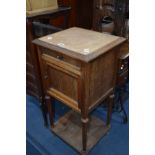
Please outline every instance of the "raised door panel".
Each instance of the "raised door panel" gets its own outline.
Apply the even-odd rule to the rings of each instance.
[[[50,56],[46,54],[42,54],[43,66],[43,67],[45,70],[44,75],[43,76],[45,85],[47,92],[55,98],[66,104],[72,108],[78,111],[79,111],[79,107],[78,100],[79,100],[78,93],[78,82],[80,78],[81,73],[79,69],[77,67],[62,61],[56,58]]]
[[[48,75],[50,79],[49,78],[50,82],[50,88],[52,88],[62,93],[67,96],[76,101],[78,101],[77,92],[77,79],[76,79],[73,77],[63,72],[53,68],[50,66],[48,66]]]

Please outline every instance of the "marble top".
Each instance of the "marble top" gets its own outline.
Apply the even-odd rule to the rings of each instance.
[[[68,29],[52,34],[33,40],[33,43],[40,46],[50,49],[52,51],[53,50],[71,57],[85,62],[88,62],[98,57],[108,51],[124,42],[126,40],[125,38],[107,34],[102,34],[104,33],[97,32],[90,30],[85,29],[76,27],[73,27]]]
[[[39,38],[39,40],[43,41],[50,44],[57,46],[61,48],[67,49],[74,52],[79,53],[83,55],[87,55],[92,53],[112,43],[120,38],[120,37],[115,36],[113,35],[105,34],[93,31],[75,27],[74,27],[66,30],[65,30],[52,34]]]

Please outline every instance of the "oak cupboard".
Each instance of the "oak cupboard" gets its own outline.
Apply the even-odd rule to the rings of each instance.
[[[50,120],[52,131],[72,146],[78,151],[86,152],[90,150],[104,134],[108,131],[110,122],[114,92],[113,92],[116,80],[116,70],[119,50],[121,45],[125,42],[125,38],[97,32],[76,27],[75,27],[42,37],[33,41],[36,46],[36,48],[38,55],[41,72],[41,76],[42,82],[46,103],[48,107],[48,111],[50,116]],[[70,112],[54,124],[54,110],[53,103],[55,98],[74,110]],[[97,118],[91,115],[91,111],[94,109],[107,97],[109,101],[107,116],[107,122],[105,123]],[[81,123],[79,122],[81,116]],[[75,111],[76,113],[72,112]]]

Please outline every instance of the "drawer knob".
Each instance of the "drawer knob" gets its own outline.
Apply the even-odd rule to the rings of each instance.
[[[56,58],[60,60],[63,60],[63,56],[57,56]]]

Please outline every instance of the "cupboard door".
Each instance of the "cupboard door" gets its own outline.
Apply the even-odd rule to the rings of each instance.
[[[43,76],[46,87],[47,92],[55,98],[66,104],[72,108],[78,111],[79,111],[78,98],[78,82],[80,78],[81,72],[76,67],[69,64],[53,57],[43,54],[42,57],[44,68],[47,71],[45,71]]]

